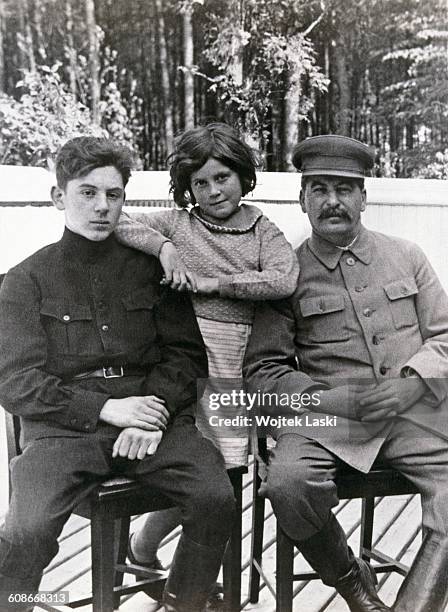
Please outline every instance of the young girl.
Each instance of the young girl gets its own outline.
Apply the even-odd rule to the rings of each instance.
[[[255,301],[288,297],[295,290],[298,274],[297,258],[281,231],[254,206],[242,203],[240,199],[255,187],[257,159],[251,148],[239,138],[232,128],[222,123],[212,123],[185,132],[180,138],[170,159],[170,190],[179,208],[148,214],[123,215],[117,230],[118,238],[126,244],[151,254],[157,251],[162,243],[161,234],[172,242],[162,244],[160,256],[175,247],[187,270],[166,274],[173,288],[183,289],[187,286],[193,290],[192,301],[207,352],[209,367],[209,379],[206,392],[198,405],[196,422],[203,435],[212,440],[221,451],[228,468],[246,464],[248,449],[248,433],[245,429],[210,425],[210,416],[231,417],[247,415],[247,407],[243,405],[211,405],[210,396],[214,389],[219,392],[224,378],[235,386],[242,378],[242,363],[250,333]],[[132,539],[131,560],[149,565],[155,562],[157,549],[162,538],[181,522],[176,508],[148,515],[147,523]]]

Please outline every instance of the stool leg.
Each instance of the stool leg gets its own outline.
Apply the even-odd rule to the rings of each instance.
[[[373,530],[375,502],[374,497],[362,498],[361,528],[360,533],[360,557],[364,560],[370,563],[371,559],[368,552],[372,550],[373,538]]]
[[[260,581],[260,574],[257,568],[254,564],[254,560],[260,567],[262,562],[264,527],[265,503],[265,499],[258,494],[259,487],[261,482],[258,472],[257,466],[255,466],[254,473],[252,528],[251,559],[249,581],[249,598],[251,603],[257,603],[259,599]]]
[[[93,612],[113,612],[114,608],[114,596],[113,592],[114,578],[114,520],[106,517],[102,513],[93,511],[91,518],[91,529],[92,577],[93,607]]]
[[[236,503],[236,518],[232,530],[230,541],[225,554],[223,568],[224,598],[226,611],[231,612],[239,612],[241,608],[241,586],[242,534],[242,473],[232,474],[230,477],[234,491]]]
[[[293,598],[293,573],[294,551],[294,545],[287,535],[283,532],[278,523],[277,524],[276,555],[276,612],[292,612]]]
[[[130,516],[116,520],[116,541],[118,541],[118,549],[115,556],[117,564],[125,564],[127,553],[127,549],[129,537],[130,525]],[[124,572],[114,570],[114,586],[118,587],[122,586],[124,577]],[[118,609],[120,604],[120,593],[114,593],[114,609]]]

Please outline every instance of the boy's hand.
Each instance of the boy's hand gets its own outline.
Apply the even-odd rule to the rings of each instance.
[[[118,456],[127,458],[131,460],[137,459],[142,460],[148,455],[154,455],[162,438],[162,431],[152,432],[133,427],[129,427],[122,430],[119,435],[114,444],[112,455],[114,458]]]
[[[133,396],[121,399],[110,399],[106,401],[99,415],[100,420],[121,428],[131,427],[135,427],[149,431],[165,430],[170,416],[163,399],[152,395],[150,396]]]

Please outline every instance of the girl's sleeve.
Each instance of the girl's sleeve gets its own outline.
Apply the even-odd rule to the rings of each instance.
[[[129,215],[123,212],[121,213],[115,233],[119,241],[124,244],[154,256],[158,257],[162,246],[165,242],[169,242],[173,232],[177,215],[179,211],[176,209],[167,209],[167,210],[151,213],[133,213]]]
[[[258,237],[260,241],[260,249],[259,270],[250,270],[236,274],[219,276],[219,293],[221,297],[256,300],[282,299],[290,296],[296,289],[299,270],[297,257],[292,247],[278,227],[264,216],[258,221]]]

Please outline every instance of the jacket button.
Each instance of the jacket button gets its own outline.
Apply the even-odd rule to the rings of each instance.
[[[372,339],[373,344],[375,345],[379,345],[381,341],[381,339],[378,335],[374,335]]]
[[[67,322],[70,321],[70,316],[67,314],[63,316],[63,320]]]
[[[354,258],[352,257],[348,257],[346,260],[347,265],[352,266],[354,266],[356,262]]]
[[[388,368],[385,366],[381,366],[379,370],[381,375],[385,375],[387,372],[389,368]]]
[[[371,316],[373,312],[370,308],[367,308],[363,310],[363,314],[365,317],[369,317]]]
[[[359,293],[363,291],[364,289],[364,287],[362,286],[355,286],[355,291]]]
[[[101,326],[102,331],[109,331],[109,325],[105,324]]]

